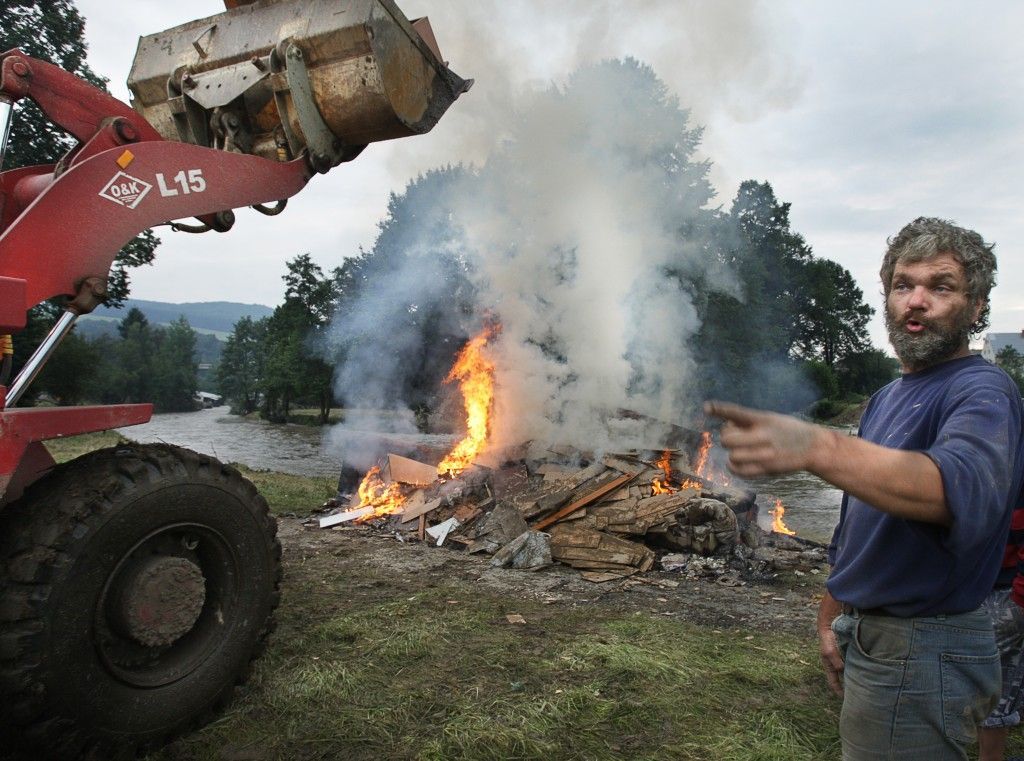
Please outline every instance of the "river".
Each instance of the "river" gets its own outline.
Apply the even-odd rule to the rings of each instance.
[[[118,430],[127,438],[144,443],[163,442],[183,446],[228,462],[237,462],[254,469],[263,469],[299,475],[338,477],[342,463],[340,453],[324,446],[322,429],[301,425],[271,425],[230,415],[225,406],[195,412],[154,415],[150,423]],[[819,541],[827,541],[838,518],[841,492],[816,477],[804,472],[752,481],[748,486],[760,495],[758,501],[763,506],[770,506],[774,498],[781,499],[786,509],[784,518],[786,525],[802,537]],[[442,437],[421,437],[433,440]],[[733,486],[743,485],[734,480]]]

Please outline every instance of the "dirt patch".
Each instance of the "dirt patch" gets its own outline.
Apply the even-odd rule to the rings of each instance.
[[[597,584],[584,580],[576,570],[558,564],[536,572],[493,568],[488,557],[421,543],[399,542],[393,535],[370,527],[356,526],[327,530],[307,529],[298,518],[280,518],[279,532],[285,552],[285,594],[293,593],[288,580],[301,565],[302,576],[347,577],[357,586],[362,573],[371,568],[374,583],[413,593],[428,587],[482,585],[492,596],[496,591],[512,600],[525,598],[558,608],[598,606],[610,612],[659,614],[704,626],[745,629],[768,632],[784,631],[799,636],[812,637],[817,604],[823,585],[823,575],[810,573],[802,576],[783,574],[769,578],[745,580],[741,586],[731,586],[709,579],[690,579],[678,573],[655,571],[627,579]],[[329,597],[337,590],[329,585],[325,588],[304,589],[301,593]]]

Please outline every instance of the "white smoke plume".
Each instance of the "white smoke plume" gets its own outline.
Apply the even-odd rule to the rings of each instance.
[[[706,177],[708,165],[692,157],[700,136],[676,100],[648,67],[627,59],[582,68],[564,88],[553,86],[520,99],[504,141],[480,168],[455,173],[450,181],[409,188],[402,213],[407,222],[388,231],[387,246],[403,251],[380,284],[364,292],[354,318],[340,321],[335,329],[342,340],[361,339],[338,372],[340,393],[374,405],[395,395],[392,371],[419,334],[409,319],[408,304],[427,314],[438,310],[441,252],[465,261],[476,288],[477,318],[492,312],[504,326],[493,347],[498,389],[492,443],[497,446],[531,439],[601,448],[651,444],[638,432],[610,431],[607,418],[623,407],[670,423],[687,421],[694,408],[694,365],[689,348],[699,324],[692,298],[695,280],[705,289],[736,291],[735,281],[723,270],[712,235],[716,216],[707,208],[713,194]]]
[[[454,205],[477,270],[481,303],[497,313],[504,327],[495,347],[498,386],[494,439],[497,444],[536,439],[569,443],[586,448],[651,443],[621,441],[622,432],[609,433],[606,416],[626,407],[661,420],[680,422],[692,412],[694,367],[688,346],[699,325],[690,293],[672,273],[711,282],[711,288],[735,289],[708,251],[710,216],[705,207],[711,195],[703,164],[688,160],[697,134],[687,129],[686,116],[647,68],[627,60],[582,69],[566,90],[552,87],[523,101],[506,143],[467,184]]]
[[[791,104],[800,94],[802,78],[790,61],[768,54],[773,19],[760,2],[708,3],[698,1],[473,3],[406,0],[401,6],[408,16],[429,15],[445,56],[459,74],[477,80],[430,135],[388,145],[392,173],[404,178],[454,160],[473,167],[445,189],[443,198],[415,198],[411,205],[426,228],[445,223],[459,234],[443,242],[410,232],[402,244],[407,254],[400,270],[392,273],[396,293],[373,289],[354,310],[360,323],[335,326],[343,339],[363,330],[362,347],[377,345],[380,351],[351,352],[338,375],[338,392],[373,407],[394,396],[388,373],[403,363],[403,350],[418,337],[403,328],[406,303],[426,312],[439,295],[437,254],[442,249],[470,264],[481,308],[494,311],[504,328],[493,348],[499,383],[493,444],[535,440],[574,444],[586,449],[657,444],[657,432],[609,427],[608,414],[625,407],[658,419],[686,424],[695,408],[692,339],[699,326],[689,283],[736,293],[736,284],[718,264],[711,232],[713,193],[697,151],[700,134],[670,92],[680,93],[699,124],[723,113],[742,119]],[[634,62],[598,65],[599,61],[627,55],[654,63],[653,70]],[[523,28],[538,32],[528,45],[521,44]],[[675,173],[663,164],[678,159]]]

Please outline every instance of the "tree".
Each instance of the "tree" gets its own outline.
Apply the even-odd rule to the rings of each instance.
[[[87,399],[94,379],[102,366],[96,345],[80,336],[74,331],[64,339],[51,360],[43,369],[34,384],[38,392],[46,393],[59,403],[65,405],[73,405],[81,403]]]
[[[196,335],[185,317],[181,316],[166,328],[156,331],[157,347],[153,360],[152,369],[153,402],[157,410],[163,412],[176,412],[193,410],[197,406],[195,401],[198,388],[197,374],[198,366],[195,358]]]
[[[132,308],[118,326],[118,332],[121,340],[116,346],[116,367],[111,378],[111,386],[119,402],[152,402],[154,385],[154,355],[156,348],[153,331],[145,315],[138,308]]]
[[[790,410],[800,408],[812,401],[801,369],[790,358],[798,334],[795,315],[801,310],[801,286],[806,265],[814,256],[802,237],[791,230],[789,218],[790,204],[779,202],[769,182],[743,181],[727,215],[716,222],[721,265],[735,273],[742,293],[736,296],[720,292],[706,292],[698,303],[702,324],[695,346],[706,395],[723,397],[754,406]]]
[[[996,364],[1004,370],[1016,383],[1022,394],[1024,394],[1024,356],[1013,347],[1008,345],[1000,350],[996,355]]]
[[[233,414],[248,414],[256,409],[260,398],[260,390],[263,384],[267,354],[268,317],[255,321],[250,317],[244,317],[235,323],[234,328],[225,345],[217,369],[217,380],[220,391],[227,399]]]
[[[0,52],[16,48],[29,55],[56,65],[105,91],[106,80],[91,70],[86,61],[87,47],[84,38],[84,20],[71,0],[9,0],[0,5]],[[54,163],[76,144],[74,139],[50,122],[36,105],[27,99],[22,99],[17,105],[7,150],[4,159],[4,169],[11,169],[32,165]],[[148,229],[128,243],[117,255],[108,284],[108,304],[118,306],[127,298],[130,281],[128,269],[152,262],[159,239]]]
[[[847,397],[856,395],[868,397],[884,385],[897,377],[899,369],[899,362],[882,351],[874,348],[869,348],[864,350],[850,353],[838,360],[835,367],[841,395]]]
[[[287,263],[287,271],[283,278],[285,283],[285,299],[262,328],[265,350],[258,363],[255,358],[255,347],[249,347],[253,339],[244,334],[252,326],[243,324],[243,334],[235,336],[228,361],[220,376],[223,389],[231,389],[234,407],[244,409],[253,399],[248,386],[255,367],[259,363],[258,393],[262,398],[262,415],[272,420],[286,421],[292,405],[300,402],[317,405],[321,423],[327,422],[334,399],[332,385],[333,365],[325,361],[328,323],[337,304],[335,285],[337,272],[326,278],[321,268],[313,262],[309,254],[300,254]]]
[[[291,406],[300,398],[305,387],[307,374],[305,349],[308,321],[301,304],[297,299],[286,299],[285,303],[277,307],[267,322],[266,339],[268,348],[262,384],[263,405],[261,414],[267,419],[278,422],[287,422]]]
[[[856,285],[850,272],[836,262],[825,259],[816,259],[803,264],[803,287],[796,319],[798,330],[794,348],[798,356],[820,360],[830,368],[834,367],[837,361],[850,354],[865,351],[871,346],[866,326],[875,310],[864,302],[862,290]]]

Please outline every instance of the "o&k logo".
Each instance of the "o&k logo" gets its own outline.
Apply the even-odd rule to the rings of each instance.
[[[131,209],[135,208],[152,188],[151,184],[122,172],[117,172],[98,194],[102,197]]]

